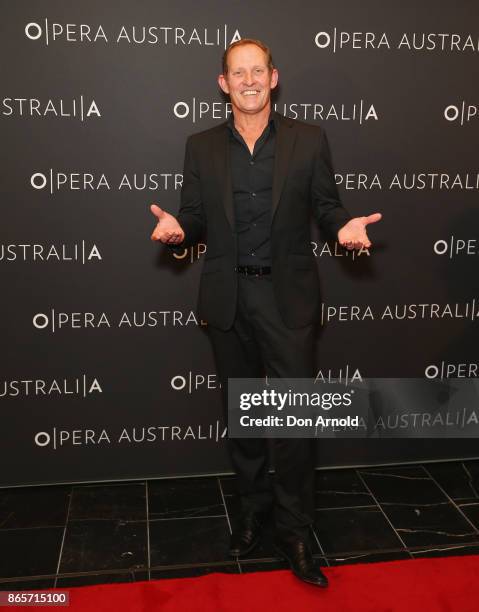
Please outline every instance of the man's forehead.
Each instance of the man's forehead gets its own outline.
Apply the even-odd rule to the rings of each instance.
[[[265,52],[259,47],[255,45],[244,45],[232,49],[228,55],[228,64],[230,68],[232,65],[239,66],[245,63],[249,64],[252,62],[258,65],[266,66],[267,62],[267,57]]]

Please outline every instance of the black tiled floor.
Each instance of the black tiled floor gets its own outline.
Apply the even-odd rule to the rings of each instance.
[[[449,502],[427,506],[416,505],[412,506],[394,505],[384,508],[386,514],[402,539],[409,548],[450,544],[479,542],[478,536],[474,529],[455,506]]]
[[[40,487],[0,489],[0,529],[7,528],[24,528],[54,526],[64,526],[67,516],[68,507],[70,499],[71,486],[64,486],[50,487],[38,486]]]
[[[146,487],[144,483],[138,484],[122,484],[110,486],[73,486],[71,501],[68,520],[91,519],[119,519],[127,521],[146,521]]]
[[[447,501],[447,497],[438,486],[425,472],[421,467],[406,467],[363,469],[358,472],[368,488],[380,504],[402,503],[423,504],[442,502]]]
[[[70,576],[67,575],[59,577],[56,584],[57,588],[66,587],[70,587],[83,586],[97,584],[114,583],[133,582],[137,581],[148,580],[148,570],[135,570],[137,571],[132,571],[113,573],[103,572],[105,573],[86,573],[82,575]]]
[[[221,492],[216,478],[189,478],[187,479],[171,479],[150,481],[148,485],[149,509],[149,519],[213,516],[225,515],[225,510],[222,500]]]
[[[479,530],[479,499],[470,499],[472,500],[462,499],[464,500],[457,501],[457,505],[462,512],[473,525],[474,525],[475,529]]]
[[[41,527],[43,528],[5,529],[0,529],[0,552],[0,578],[10,578],[56,574],[59,555],[64,529],[60,527]]]
[[[442,547],[430,547],[423,549],[419,548],[411,551],[414,558],[427,557],[463,556],[464,555],[479,555],[479,545],[456,544]]]
[[[375,507],[368,507],[320,510],[316,512],[315,531],[325,554],[342,555],[351,551],[366,552],[379,551],[383,549],[399,549],[404,548],[401,541],[379,508]]]
[[[237,519],[239,512],[235,477],[226,476],[83,485],[0,489],[0,590],[21,590],[204,575],[214,572],[238,573],[282,569],[288,565],[275,554],[273,516],[265,528],[260,545],[245,558],[239,560],[228,557],[230,529]],[[313,552],[320,565],[325,566],[435,556],[479,554],[479,460],[419,465],[317,471],[315,492],[316,516]]]
[[[236,480],[234,476],[229,476],[227,477],[220,477],[219,479],[220,487],[224,495],[234,495],[237,493]]]
[[[174,578],[200,576],[215,573],[219,573],[240,574],[240,569],[238,563],[233,563],[218,564],[211,564],[192,566],[186,566],[177,568],[163,569],[151,569],[151,579]]]
[[[40,590],[53,588],[55,583],[55,576],[51,576],[50,578],[40,579],[31,579],[14,581],[0,582],[0,590],[4,591],[13,590],[23,591],[28,590]]]
[[[329,555],[326,557],[327,561],[330,566],[341,565],[348,565],[358,563],[369,563],[385,561],[402,560],[411,559],[411,556],[408,551],[401,549],[395,549],[397,550],[373,552],[353,553],[349,553],[341,555]]]
[[[479,502],[479,461],[474,460],[465,462],[449,462],[427,465],[426,470],[437,482],[453,500],[476,498]]]
[[[262,571],[269,571],[283,569],[287,569],[289,566],[285,560],[277,559],[268,560],[262,561],[257,561],[241,560],[240,563],[242,573]],[[322,563],[320,558],[318,563],[321,565],[327,565],[323,558]]]
[[[317,509],[328,508],[354,507],[372,505],[376,505],[374,500],[359,477],[355,470],[349,469],[343,470],[317,471],[315,482],[316,485],[315,504]]]
[[[126,522],[128,521],[106,519],[104,520],[96,519],[94,520],[74,520],[68,522],[61,557],[59,573],[86,572],[98,570],[137,569],[148,568],[147,521]]]
[[[227,553],[228,549],[229,533],[227,518],[223,517],[208,517],[150,521],[149,527],[150,539],[150,567],[167,566],[185,564],[204,564],[214,562],[226,562],[231,561]]]

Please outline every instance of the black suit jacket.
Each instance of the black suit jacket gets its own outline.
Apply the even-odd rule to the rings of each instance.
[[[315,259],[311,247],[311,213],[330,237],[336,239],[338,230],[352,218],[340,202],[331,161],[327,137],[322,127],[287,118],[277,113],[279,120],[275,155],[272,192],[271,231],[272,279],[278,308],[286,325],[291,328],[303,327],[317,320],[319,315],[320,297],[319,278]],[[225,122],[217,126],[189,137],[186,146],[180,209],[177,218],[185,233],[185,239],[180,247],[189,247],[202,240],[207,241],[207,251],[201,275],[197,308],[198,316],[213,326],[225,330],[232,326],[236,310],[238,278],[235,268],[237,262],[235,225],[229,154],[229,130]]]

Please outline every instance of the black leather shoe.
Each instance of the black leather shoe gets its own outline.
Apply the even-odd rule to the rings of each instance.
[[[244,556],[254,549],[260,540],[260,535],[266,516],[262,513],[248,513],[241,517],[237,526],[233,531],[230,541],[230,555],[237,557]]]
[[[294,575],[305,582],[321,587],[328,587],[328,580],[314,560],[311,552],[305,541],[299,538],[277,541],[275,546],[276,550],[280,556],[287,560]]]

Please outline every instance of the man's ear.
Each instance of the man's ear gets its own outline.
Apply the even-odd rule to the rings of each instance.
[[[222,74],[221,73],[218,77],[218,83],[220,87],[225,94],[229,94],[229,89],[225,76]]]
[[[273,68],[271,76],[271,89],[273,89],[277,86],[279,78],[279,74],[277,69],[275,68]]]

